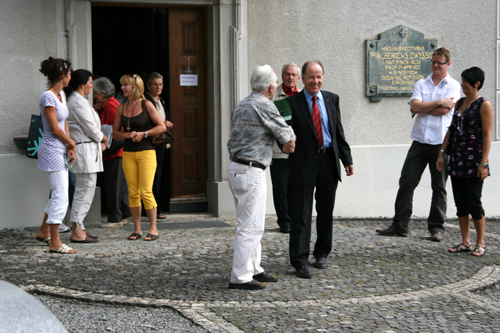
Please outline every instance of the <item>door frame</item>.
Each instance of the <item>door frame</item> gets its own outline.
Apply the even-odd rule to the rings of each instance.
[[[66,34],[67,38],[68,55],[74,68],[83,68],[92,69],[92,42],[91,9],[92,3],[123,4],[145,5],[186,7],[195,6],[206,8],[207,49],[208,54],[207,71],[207,118],[208,169],[207,192],[208,210],[218,216],[229,216],[234,215],[235,209],[231,192],[227,183],[227,170],[229,155],[226,145],[231,131],[231,115],[232,111],[242,96],[246,96],[249,90],[248,75],[247,0],[136,0],[132,1],[122,0],[65,0],[65,31],[59,32]]]

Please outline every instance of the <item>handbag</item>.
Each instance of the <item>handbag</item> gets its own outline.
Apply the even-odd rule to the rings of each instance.
[[[43,123],[40,115],[32,115],[31,120],[28,138],[28,142],[26,155],[27,157],[37,159],[38,157],[37,155],[40,144],[43,137]]]
[[[149,137],[153,145],[159,145],[163,143],[165,143],[169,145],[171,144],[173,140],[173,136],[169,130],[167,129],[166,131],[160,134],[150,137]],[[146,100],[143,100],[142,104],[142,108],[143,112],[145,112],[149,127],[149,129],[153,128],[151,125],[149,114],[145,106]]]

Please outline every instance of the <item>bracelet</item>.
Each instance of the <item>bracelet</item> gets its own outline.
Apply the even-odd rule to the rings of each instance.
[[[440,152],[444,153],[445,151],[443,149],[440,149],[439,153]]]

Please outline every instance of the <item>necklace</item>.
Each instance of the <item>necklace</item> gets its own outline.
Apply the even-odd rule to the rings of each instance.
[[[132,115],[133,110],[134,110],[136,105],[137,105],[138,100],[137,99],[132,108],[132,112],[131,110],[130,112],[129,105],[127,105],[128,114],[131,115]],[[126,130],[128,132],[130,132],[130,118],[129,116],[125,116],[127,117],[127,121]]]
[[[460,135],[463,135],[463,122],[465,115],[469,110],[471,106],[479,97],[479,95],[476,95],[475,99],[465,108],[465,103],[462,104],[459,111],[457,116],[460,118],[460,122],[457,125],[457,130],[459,131]]]

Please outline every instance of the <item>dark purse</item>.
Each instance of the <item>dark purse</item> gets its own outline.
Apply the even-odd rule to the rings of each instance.
[[[151,141],[153,145],[159,145],[163,143],[167,143],[169,144],[173,140],[173,136],[167,128],[167,131],[157,135],[156,136],[148,137]],[[150,129],[152,128],[150,120],[149,114],[145,106],[146,100],[143,100],[142,105],[142,109],[146,116],[148,122],[149,128]]]

